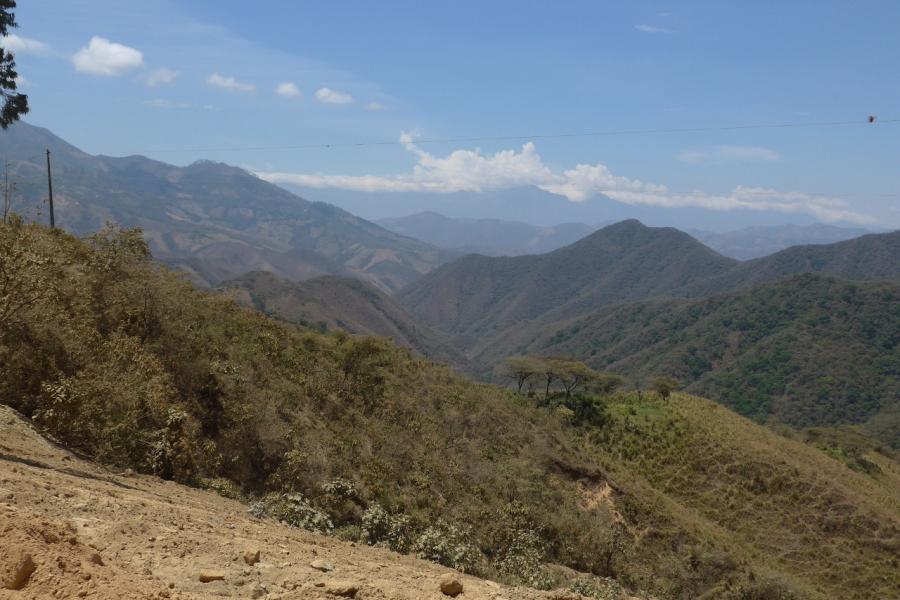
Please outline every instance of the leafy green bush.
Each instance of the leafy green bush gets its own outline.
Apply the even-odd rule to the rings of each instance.
[[[413,550],[419,558],[439,563],[465,573],[479,573],[482,555],[473,541],[473,535],[470,527],[448,523],[442,519],[438,520],[427,527],[416,539],[413,545]]]
[[[378,503],[373,503],[364,512],[361,519],[362,541],[370,545],[383,545],[394,551],[401,553],[407,553],[412,549],[414,534],[412,521],[409,516],[401,514],[391,514]]]

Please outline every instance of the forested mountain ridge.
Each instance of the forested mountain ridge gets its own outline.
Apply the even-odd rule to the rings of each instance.
[[[114,157],[88,155],[44,129],[19,122],[0,136],[0,153],[10,158],[11,180],[17,184],[19,198],[13,209],[34,218],[47,189],[44,149],[50,148],[53,167],[57,224],[80,234],[95,230],[108,221],[124,226],[141,226],[157,258],[189,270],[197,280],[209,286],[254,270],[268,270],[294,281],[327,274],[358,277],[388,291],[395,290],[456,255],[451,252],[391,232],[336,207],[323,203],[309,202],[240,168],[203,160],[181,168],[140,156]]]
[[[800,273],[819,273],[853,281],[878,280],[900,280],[900,231],[864,235],[857,238],[831,244],[816,244],[791,247],[771,255],[741,263],[727,272],[711,276],[707,280],[688,286],[683,293],[692,296],[716,294],[760,283],[775,281]]]
[[[621,373],[637,384],[646,383],[659,372],[678,377],[690,391],[715,399],[737,411],[762,422],[784,423],[797,428],[846,424],[861,425],[868,434],[893,448],[900,448],[900,282],[853,283],[809,273],[700,301],[656,300],[601,309],[588,316],[541,327],[527,326],[500,339],[475,360],[487,365],[508,354],[566,355],[582,358],[596,368]]]
[[[526,320],[542,319],[549,315],[573,316],[607,305],[666,295],[712,275],[726,272],[738,263],[714,252],[688,235],[673,228],[648,228],[633,219],[608,226],[569,246],[544,255],[515,257],[489,257],[470,255],[442,267],[402,289],[397,295],[399,301],[427,324],[457,336],[488,336]]]

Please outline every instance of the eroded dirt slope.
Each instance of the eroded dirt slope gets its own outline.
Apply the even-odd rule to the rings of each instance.
[[[320,598],[399,599],[420,600],[448,598],[440,589],[442,577],[453,576],[464,586],[460,598],[473,600],[581,598],[570,592],[545,592],[508,588],[408,556],[319,536],[248,516],[244,505],[207,492],[142,475],[116,474],[72,454],[37,434],[28,422],[6,406],[0,405],[0,599],[26,600],[51,598],[146,599],[266,598],[271,599]]]

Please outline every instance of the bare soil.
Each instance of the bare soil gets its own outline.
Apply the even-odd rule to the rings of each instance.
[[[144,475],[115,473],[79,457],[39,435],[26,420],[7,407],[0,405],[0,600],[30,600],[58,598],[151,599],[263,598],[267,599],[336,598],[425,600],[449,598],[440,591],[442,575],[456,577],[463,587],[462,600],[575,599],[582,597],[570,592],[543,592],[506,586],[462,574],[416,558],[308,533],[249,515],[244,505],[211,493]],[[320,560],[335,568],[325,572],[310,565]],[[258,550],[259,562],[252,560]]]

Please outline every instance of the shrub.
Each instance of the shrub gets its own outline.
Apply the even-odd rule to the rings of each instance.
[[[418,536],[412,548],[419,558],[444,565],[465,573],[477,573],[481,558],[481,553],[472,541],[472,533],[470,528],[445,522],[440,519],[428,527]]]
[[[313,505],[301,493],[281,494],[275,493],[263,497],[261,505],[257,503],[251,506],[250,513],[258,517],[267,516],[284,522],[291,526],[318,533],[328,534],[332,532],[334,528],[332,521],[326,513]]]
[[[412,521],[408,515],[400,514],[391,514],[378,503],[372,503],[364,513],[361,521],[362,541],[370,545],[382,545],[396,552],[407,553],[411,549],[414,535]]]

